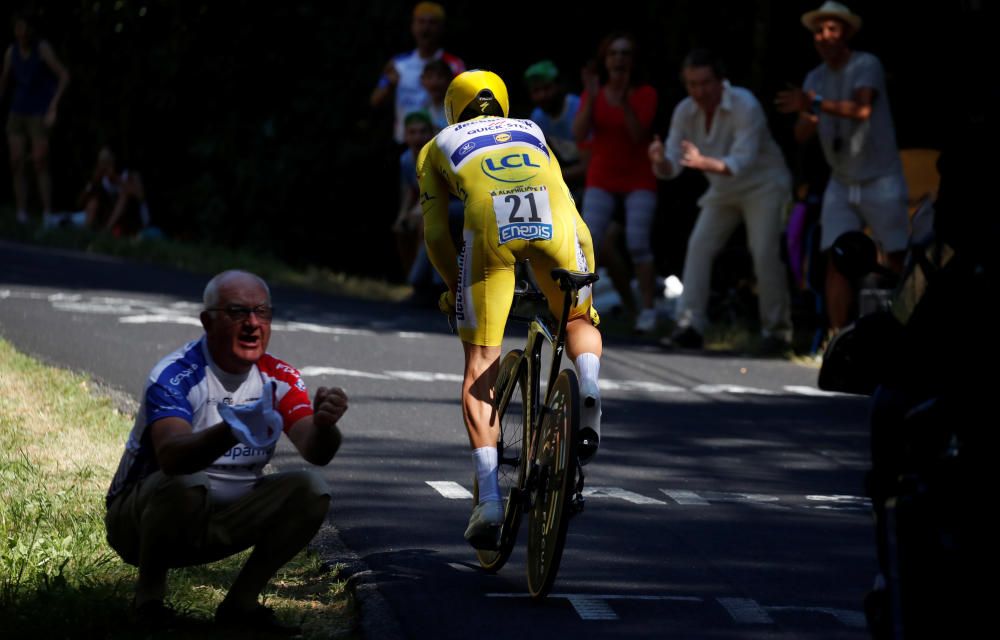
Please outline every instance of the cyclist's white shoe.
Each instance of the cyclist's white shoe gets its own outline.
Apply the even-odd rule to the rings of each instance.
[[[499,500],[489,500],[480,503],[474,507],[464,537],[469,544],[478,549],[495,549],[497,545],[497,538],[498,530],[504,519],[504,509],[503,502]]]
[[[595,457],[599,446],[601,430],[601,403],[599,387],[596,380],[592,381],[585,381],[581,383],[581,408],[579,440],[577,449],[580,465],[586,465]]]

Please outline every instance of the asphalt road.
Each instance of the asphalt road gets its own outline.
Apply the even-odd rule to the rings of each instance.
[[[815,369],[779,360],[672,354],[635,342],[608,342],[601,370],[604,408],[604,447],[587,471],[587,510],[572,521],[561,569],[551,597],[539,605],[526,599],[524,532],[509,564],[496,576],[481,572],[462,536],[469,511],[472,467],[458,402],[461,347],[434,312],[275,288],[276,317],[270,351],[301,369],[309,386],[337,384],[348,389],[352,407],[343,423],[346,444],[326,472],[335,490],[330,518],[340,537],[323,543],[355,559],[351,568],[370,589],[363,612],[371,637],[549,638],[554,633],[591,638],[867,638],[860,604],[876,572],[871,526],[861,482],[868,462],[867,399],[818,392]],[[112,259],[36,249],[0,242],[0,335],[20,349],[47,362],[85,372],[134,398],[154,361],[200,333],[197,304],[206,278]],[[285,443],[274,460],[280,469],[304,464]],[[511,327],[508,347],[518,344],[521,328]]]

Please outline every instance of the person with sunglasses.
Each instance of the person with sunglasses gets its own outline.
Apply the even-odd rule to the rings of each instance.
[[[232,270],[219,273],[207,283],[200,319],[206,333],[159,361],[146,381],[140,407],[107,498],[107,541],[123,560],[139,569],[132,610],[139,624],[157,631],[177,626],[176,614],[164,604],[168,569],[213,562],[253,546],[252,552],[215,614],[216,623],[227,628],[294,634],[299,630],[277,621],[271,609],[259,604],[258,597],[274,573],[309,543],[327,516],[331,492],[321,474],[311,469],[263,475],[283,432],[304,458],[314,465],[326,465],[338,451],[342,437],[338,424],[349,405],[344,389],[319,387],[312,401],[297,369],[267,353],[273,315],[269,287],[260,277],[245,271]]]

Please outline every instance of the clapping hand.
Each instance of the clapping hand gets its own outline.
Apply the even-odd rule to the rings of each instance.
[[[252,403],[233,406],[222,404],[218,405],[218,412],[223,421],[230,426],[231,433],[242,444],[256,448],[267,448],[275,444],[280,437],[282,430],[282,418],[273,407],[273,399],[275,387],[275,383],[271,382],[263,386],[260,399]]]
[[[779,112],[788,114],[789,113],[804,112],[808,110],[815,93],[813,92],[807,92],[797,87],[792,87],[778,92],[774,102]]]
[[[702,154],[696,145],[687,140],[681,141],[681,150],[682,154],[680,164],[685,167],[701,170],[705,168]]]
[[[389,60],[386,64],[383,70],[383,75],[392,87],[398,86],[399,80],[399,73],[393,60]]]
[[[656,165],[664,160],[664,145],[659,135],[654,135],[653,139],[650,143],[647,151],[650,162],[654,165]]]
[[[314,423],[321,428],[327,428],[335,426],[348,409],[348,398],[345,391],[339,387],[326,388],[321,386],[315,394],[314,403]]]

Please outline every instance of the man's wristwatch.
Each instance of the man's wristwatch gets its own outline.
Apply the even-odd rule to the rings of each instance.
[[[821,106],[823,98],[819,94],[815,94],[810,103],[810,107],[809,109],[812,114],[817,115],[821,114]]]

